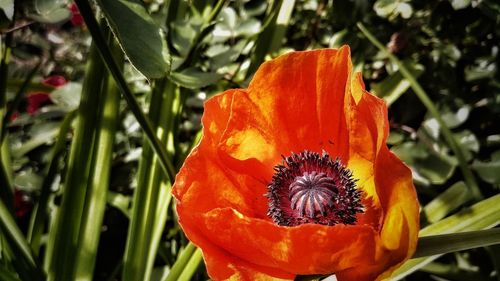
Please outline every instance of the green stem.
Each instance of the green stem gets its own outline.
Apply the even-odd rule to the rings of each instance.
[[[4,137],[6,134],[3,124],[9,121],[6,118],[7,89],[8,69],[11,53],[11,48],[13,37],[13,32],[6,34],[0,65],[0,138],[0,199],[3,199],[6,206],[9,210],[13,211],[13,194],[12,175],[10,165],[10,152],[7,141]]]
[[[494,228],[492,229],[459,233],[448,234],[420,237],[418,242],[418,246],[413,258],[416,258],[459,251],[488,246],[500,243],[500,228]]]
[[[184,268],[178,279],[180,281],[188,281],[192,279],[192,277],[196,271],[199,266],[201,261],[202,261],[202,253],[200,249],[196,249],[189,260],[189,261]]]
[[[138,174],[137,185],[134,195],[133,208],[124,260],[123,275],[123,280],[149,280],[161,235],[166,220],[167,208],[171,198],[169,181],[161,172],[157,158],[153,153],[150,147],[144,147],[143,153]],[[176,86],[165,78],[157,81],[154,85],[152,97],[149,111],[150,117],[158,128],[158,136],[166,148],[168,139],[172,137],[170,133],[172,129],[174,116],[172,108],[176,99]]]
[[[185,248],[180,254],[176,261],[172,267],[165,281],[177,281],[186,267],[196,250],[196,246],[190,242],[189,242]]]
[[[75,275],[77,280],[92,280],[96,259],[98,246],[100,238],[103,218],[105,211],[107,194],[111,170],[111,164],[113,152],[113,147],[118,123],[119,105],[119,94],[118,89],[111,76],[108,75],[102,95],[103,103],[96,129],[97,133],[94,153],[93,166],[89,179],[83,216],[83,222],[80,231],[76,262],[76,271]],[[121,54],[121,50],[117,49]]]
[[[453,134],[444,121],[441,114],[430,99],[425,91],[410,72],[398,58],[388,51],[382,43],[375,38],[375,37],[362,23],[358,22],[357,26],[372,44],[374,45],[390,59],[394,63],[398,66],[400,72],[409,82],[412,88],[417,96],[430,113],[437,121],[442,129],[441,131],[448,144],[453,151],[458,160],[461,171],[463,175],[464,179],[468,186],[472,196],[477,200],[483,199],[483,197],[474,176],[469,168],[462,148],[457,141]]]
[[[35,254],[38,255],[40,247],[40,243],[47,217],[49,199],[52,192],[51,187],[59,169],[61,159],[66,151],[66,137],[71,127],[72,122],[76,116],[77,111],[73,111],[68,113],[61,124],[58,136],[52,152],[52,158],[45,176],[42,183],[40,196],[31,216],[29,228],[28,229],[27,238]]]
[[[57,211],[55,229],[50,230],[48,250],[46,260],[48,280],[74,280],[76,260],[84,211],[85,201],[94,158],[93,154],[96,136],[95,126],[98,122],[99,103],[103,85],[103,77],[105,77],[105,68],[94,43],[92,43],[89,56],[85,79],[83,83],[82,95],[78,111],[78,120],[75,130],[68,161],[61,208]]]
[[[113,57],[100,28],[93,14],[91,6],[87,0],[77,0],[75,1],[97,47],[99,53],[104,61],[106,66],[114,78],[130,109],[146,134],[148,140],[159,158],[161,166],[171,182],[175,177],[176,171],[168,156],[166,149],[155,135],[155,131],[150,119],[143,113],[133,94],[128,87],[126,81],[121,72],[121,71]]]

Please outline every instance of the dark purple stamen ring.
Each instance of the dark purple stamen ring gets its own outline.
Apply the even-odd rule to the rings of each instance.
[[[324,151],[322,155],[307,150],[297,154],[293,153],[288,157],[284,157],[284,163],[274,167],[275,173],[268,187],[268,193],[269,205],[268,216],[272,218],[275,223],[285,226],[294,226],[306,223],[311,223],[327,225],[344,224],[356,224],[356,215],[363,212],[363,206],[361,202],[361,192],[356,189],[356,185],[350,170],[343,166],[339,159],[334,160]]]

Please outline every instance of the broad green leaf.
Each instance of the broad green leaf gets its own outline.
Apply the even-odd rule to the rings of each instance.
[[[470,161],[474,157],[473,153],[475,153],[479,152],[480,146],[479,142],[475,135],[470,130],[465,130],[454,134],[455,137],[461,146],[467,149],[463,149],[464,155],[467,161]]]
[[[65,0],[32,0],[28,7],[27,16],[39,22],[44,23],[57,23],[66,20],[71,16],[71,12],[68,8],[67,5],[69,1]]]
[[[131,203],[131,198],[130,196],[126,196],[120,193],[109,191],[107,195],[107,204],[114,207],[118,209],[128,218],[130,218],[130,209],[129,207]]]
[[[373,8],[377,15],[381,17],[386,18],[396,10],[398,3],[397,1],[387,0],[380,0],[376,1]]]
[[[23,190],[32,192],[34,191],[38,191],[42,185],[43,179],[40,175],[36,174],[32,169],[28,170],[22,171],[16,174],[14,178],[14,183],[16,187]]]
[[[467,188],[464,182],[461,181],[456,183],[450,187],[445,191],[436,197],[423,208],[423,212],[426,216],[429,222],[434,223],[440,220],[457,208],[466,202],[470,199]]]
[[[404,140],[404,135],[400,133],[393,131],[391,131],[387,139],[387,143],[391,145],[396,145],[402,143]]]
[[[448,127],[451,128],[455,128],[459,126],[465,122],[468,118],[470,113],[470,107],[469,105],[465,105],[457,110],[456,112],[447,112],[442,115],[443,120]]]
[[[490,135],[486,137],[486,142],[487,146],[491,146],[500,144],[500,134],[496,134],[494,135]]]
[[[53,102],[58,105],[62,108],[67,112],[75,110],[78,106],[80,102],[82,87],[81,83],[70,82],[50,93],[50,97]]]
[[[371,88],[373,93],[382,98],[386,101],[387,105],[389,106],[393,103],[407,91],[410,87],[410,82],[405,78],[404,78],[400,72],[396,72],[386,78],[380,82],[371,84]],[[419,77],[424,71],[424,66],[417,64],[410,60],[403,61],[403,63],[410,71],[415,77]]]
[[[471,0],[448,0],[450,1],[453,8],[453,9],[457,10],[466,8],[471,5]]]
[[[170,60],[164,38],[161,35],[161,30],[143,5],[142,1],[136,0],[112,0],[114,1],[99,0],[98,2],[104,13],[114,33],[118,39],[122,48],[133,65],[148,79],[165,77],[170,69]]]
[[[31,127],[29,133],[31,136],[31,138],[24,142],[20,143],[14,143],[11,148],[11,154],[14,158],[18,158],[22,156],[32,150],[42,145],[51,143],[57,135],[60,127],[60,122],[47,122]]]
[[[463,210],[436,223],[430,225],[424,228],[419,232],[419,236],[421,237],[433,235],[479,230],[492,228],[500,223],[500,194],[494,196],[477,203],[470,207]],[[412,259],[406,262],[392,274],[391,280],[400,280],[406,276],[426,265],[442,255],[434,255],[434,256]]]
[[[388,18],[391,20],[399,15],[403,18],[406,19],[410,18],[413,12],[412,6],[404,1],[382,0],[378,0],[374,5],[374,9],[377,15],[384,18]]]
[[[446,182],[450,178],[454,171],[456,167],[456,163],[454,163],[449,159],[447,155],[438,155],[431,153],[428,157],[422,160],[416,161],[415,166],[419,173],[427,179],[433,184],[442,184]]]
[[[235,35],[238,36],[251,36],[257,34],[261,29],[261,22],[256,19],[252,18],[243,21],[236,27],[235,31]]]
[[[177,84],[183,87],[193,89],[201,88],[207,86],[216,82],[224,76],[217,73],[210,73],[204,72],[196,68],[188,68],[180,72],[172,72],[170,76],[171,80]]]
[[[456,168],[456,164],[454,159],[443,153],[435,152],[430,152],[428,148],[420,143],[410,142],[407,142],[394,146],[391,150],[406,163],[412,167],[416,172],[430,183],[435,184],[442,184],[450,178]]]
[[[479,161],[477,160],[473,162],[472,167],[479,175],[483,180],[489,183],[494,184],[500,184],[500,149],[491,155],[491,161],[487,162]]]
[[[0,17],[0,27],[7,27],[13,19],[14,11],[14,1],[12,0],[0,0],[0,12],[1,10]]]

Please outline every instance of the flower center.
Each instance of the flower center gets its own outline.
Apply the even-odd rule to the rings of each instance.
[[[306,150],[298,154],[293,153],[291,156],[284,158],[284,164],[275,166],[275,173],[271,182],[268,186],[269,209],[268,214],[276,224],[287,226],[294,226],[306,223],[313,223],[326,225],[345,224],[356,224],[356,215],[363,212],[363,206],[361,202],[361,193],[357,188],[351,172],[341,164],[340,159],[332,160],[327,153],[320,154]]]

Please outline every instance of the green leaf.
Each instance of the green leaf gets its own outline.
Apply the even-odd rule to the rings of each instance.
[[[107,194],[107,204],[118,209],[128,218],[130,218],[130,209],[129,207],[131,203],[131,198],[130,196],[126,196],[120,193],[109,191]]]
[[[427,179],[433,184],[442,184],[446,182],[451,176],[456,168],[456,164],[449,160],[446,155],[437,155],[433,153],[423,160],[419,160],[415,163],[415,167],[420,174]]]
[[[170,70],[170,57],[159,27],[143,5],[142,1],[136,0],[117,0],[111,1],[99,0],[98,2],[104,13],[114,33],[117,37],[124,51],[132,64],[136,68],[148,79],[164,77]]]
[[[489,183],[494,184],[500,184],[500,149],[491,155],[491,161],[487,162],[479,161],[477,160],[473,162],[472,167],[479,175],[483,180]]]
[[[456,163],[454,163],[453,159],[443,153],[437,153],[439,152],[432,153],[428,151],[428,148],[421,143],[410,142],[407,142],[394,146],[391,150],[416,171],[420,176],[425,178],[429,183],[436,184],[442,184],[451,177],[456,167]]]
[[[371,84],[371,88],[373,93],[382,98],[386,101],[387,105],[389,106],[393,103],[407,91],[410,87],[410,82],[399,72],[395,72],[380,82]],[[419,77],[424,71],[424,67],[420,64],[417,64],[410,60],[405,60],[403,63],[415,77]]]
[[[469,105],[465,105],[457,110],[456,112],[447,112],[442,115],[443,120],[448,127],[451,128],[455,128],[459,126],[465,122],[468,118],[470,113],[470,107]]]
[[[14,144],[11,148],[11,155],[15,158],[19,158],[34,149],[42,145],[47,144],[52,142],[57,135],[60,127],[60,122],[46,122],[48,123],[37,124],[36,126],[32,126],[28,132],[31,138],[24,142],[18,144]]]
[[[429,222],[434,223],[442,219],[448,214],[466,202],[470,199],[467,188],[464,182],[461,181],[456,183],[450,187],[445,191],[436,197],[423,208],[423,212],[426,216]]]
[[[50,93],[50,97],[53,102],[58,105],[67,112],[75,110],[78,106],[80,102],[82,86],[81,83],[70,82]]]
[[[373,8],[377,15],[381,17],[386,18],[393,13],[394,13],[397,7],[398,3],[397,1],[387,0],[380,0],[376,1]]]
[[[14,255],[17,259],[21,259],[25,261],[26,269],[33,278],[37,278],[34,280],[39,280],[36,276],[39,274],[36,262],[32,254],[31,249],[28,244],[22,232],[17,225],[16,222],[2,200],[0,200],[0,230],[2,231],[2,235],[6,237],[10,247],[14,253]]]
[[[3,15],[0,19],[4,17],[8,21],[4,24],[2,19],[2,26],[7,26],[9,22],[13,20],[14,10],[14,1],[12,0],[0,0],[0,10],[2,11]]]
[[[500,223],[500,194],[484,200],[476,204],[438,222],[430,225],[420,230],[419,235],[421,237],[442,234],[479,230],[492,228]],[[392,274],[391,280],[399,280],[426,265],[442,255],[434,255],[434,256],[412,259],[406,262]]]
[[[181,86],[186,88],[195,89],[204,87],[213,84],[222,78],[224,76],[221,74],[204,72],[196,68],[188,68],[180,72],[175,72],[171,73],[170,77],[172,81]]]
[[[38,191],[42,185],[43,179],[40,175],[36,174],[33,170],[29,169],[20,172],[15,175],[14,180],[14,184],[16,187],[25,191],[33,192],[34,191]]]
[[[454,10],[457,10],[466,8],[471,5],[471,0],[448,0],[450,1],[452,6]]]
[[[57,23],[68,19],[71,15],[71,11],[67,8],[67,4],[68,4],[66,0],[32,0],[30,7],[32,9],[28,9],[28,16],[33,19],[39,22],[44,23]]]

